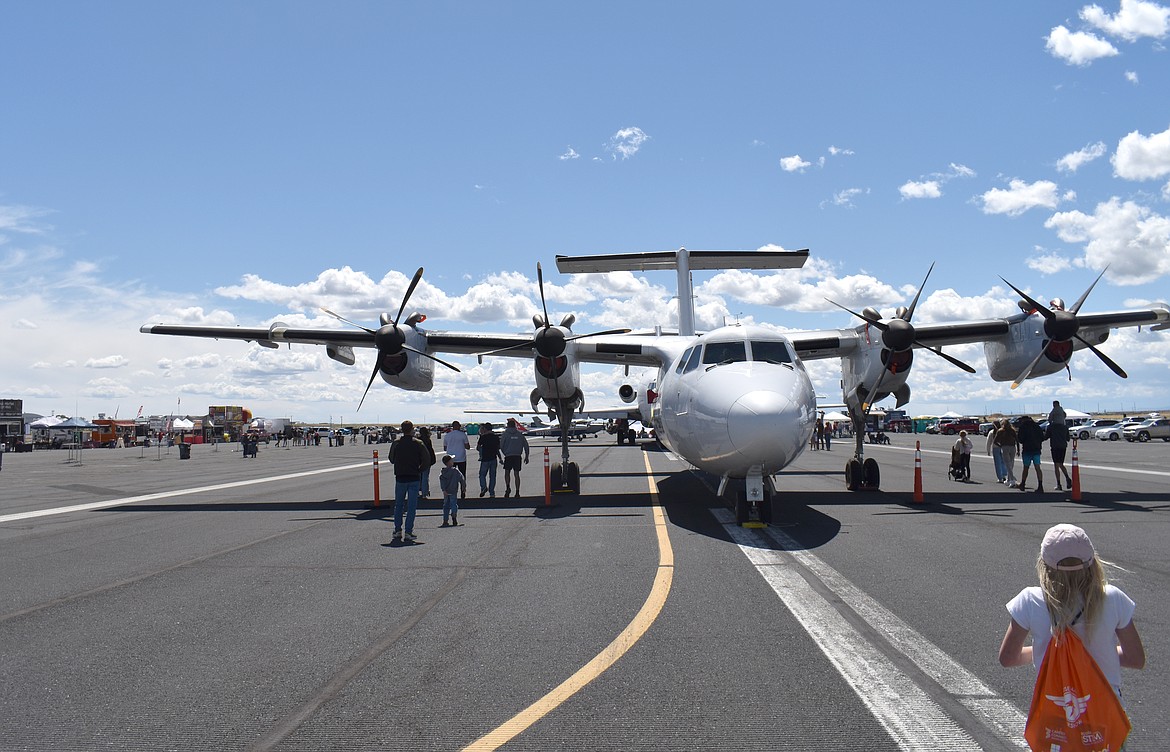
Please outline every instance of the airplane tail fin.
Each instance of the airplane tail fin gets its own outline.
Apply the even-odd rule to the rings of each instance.
[[[614,271],[643,271],[675,269],[677,273],[677,284],[679,308],[679,334],[686,336],[695,335],[691,270],[760,269],[802,268],[808,257],[808,249],[795,251],[773,250],[744,251],[740,250],[690,250],[681,248],[675,251],[659,251],[623,254],[606,254],[573,256],[557,255],[556,260],[558,270],[563,273],[602,273]]]

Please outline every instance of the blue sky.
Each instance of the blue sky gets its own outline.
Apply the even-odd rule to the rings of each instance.
[[[5,8],[6,42],[0,50],[0,331],[5,350],[0,396],[24,398],[27,411],[64,414],[202,412],[209,404],[243,404],[259,415],[352,421],[373,357],[347,369],[309,346],[272,352],[241,344],[139,335],[144,322],[332,326],[319,305],[364,322],[395,309],[415,267],[428,271],[410,306],[428,314],[430,329],[525,331],[538,304],[534,265],[543,263],[553,311],[578,313],[578,329],[661,324],[673,311],[671,274],[568,278],[555,272],[554,255],[691,248],[810,248],[812,259],[803,272],[696,274],[698,319],[707,328],[737,318],[795,329],[852,326],[848,315],[823,300],[887,310],[908,303],[931,262],[937,262],[915,321],[982,318],[1016,310],[999,274],[1038,298],[1075,300],[1108,263],[1110,268],[1083,310],[1108,310],[1166,300],[1170,257],[1170,5],[1113,0],[1101,6],[1078,3],[648,3],[22,3]],[[935,358],[916,359],[911,413],[1039,410],[1053,398],[1087,411],[1165,407],[1170,336],[1126,330],[1102,348],[1132,375],[1119,381],[1090,355],[1074,357],[1071,382],[1059,374],[1016,389],[988,380],[980,346],[947,348],[981,371],[968,377]],[[360,420],[448,419],[466,407],[526,405],[531,365],[513,360],[458,360],[465,372],[439,376],[434,392],[410,395],[376,383]],[[590,367],[584,385],[592,405],[615,404],[619,371]],[[837,361],[811,364],[820,393],[839,400]]]

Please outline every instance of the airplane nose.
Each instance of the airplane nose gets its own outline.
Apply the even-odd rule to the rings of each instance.
[[[763,464],[769,464],[778,459],[778,455],[786,452],[787,442],[782,432],[787,428],[791,430],[790,421],[785,420],[785,414],[794,411],[794,405],[788,398],[774,391],[758,390],[744,394],[728,409],[727,426],[730,440],[740,454]]]

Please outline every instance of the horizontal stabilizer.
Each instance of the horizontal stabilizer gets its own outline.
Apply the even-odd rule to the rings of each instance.
[[[734,250],[688,250],[690,270],[802,268],[810,253],[806,249],[795,251],[780,251],[764,250],[756,251]],[[586,255],[575,256],[557,255],[556,260],[558,270],[563,273],[600,273],[616,271],[643,271],[676,269],[678,250],[634,253]]]

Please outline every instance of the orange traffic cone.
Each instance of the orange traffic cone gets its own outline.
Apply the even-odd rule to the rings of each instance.
[[[921,442],[917,440],[914,458],[914,484],[913,501],[921,504],[924,500],[922,482],[922,477],[921,454],[920,450]],[[1074,464],[1074,473],[1075,471],[1075,462]],[[1076,477],[1074,474],[1074,483]]]
[[[1081,501],[1081,489],[1077,446],[1078,442],[1075,438],[1072,443],[1071,474],[1072,481],[1071,484],[1071,501]]]

